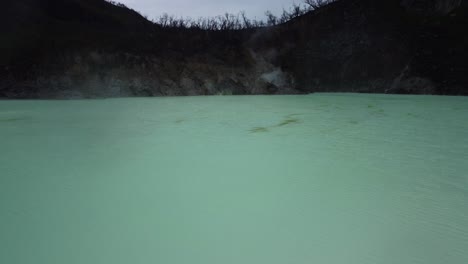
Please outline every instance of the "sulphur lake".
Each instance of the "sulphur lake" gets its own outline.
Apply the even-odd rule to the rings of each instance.
[[[262,264],[410,264],[468,264],[468,97],[343,94],[314,94],[298,96],[234,96],[51,101],[0,101],[0,263],[11,264]]]

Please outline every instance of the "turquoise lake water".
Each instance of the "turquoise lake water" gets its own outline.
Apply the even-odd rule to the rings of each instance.
[[[235,96],[58,101],[0,101],[0,264],[125,264],[132,263],[189,264],[355,264],[461,264],[468,263],[468,97],[331,94],[314,94],[298,96]]]

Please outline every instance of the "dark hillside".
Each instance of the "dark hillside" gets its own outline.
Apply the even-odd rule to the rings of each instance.
[[[347,0],[336,2],[317,11],[280,26],[276,29],[256,38],[254,46],[259,50],[264,50],[265,45],[282,52],[276,60],[286,71],[294,73],[298,89],[309,92],[318,91],[343,91],[399,93],[467,94],[468,81],[467,76],[468,70],[464,59],[467,55],[468,35],[465,31],[468,24],[466,4],[456,0],[442,13],[435,12],[437,0],[431,4],[421,5],[420,1],[397,1]]]
[[[230,76],[224,77],[226,72],[232,72],[232,67],[242,67],[241,71],[247,72],[244,63],[250,56],[242,44],[250,36],[248,31],[208,31],[173,28],[162,28],[147,20],[136,12],[123,6],[117,6],[102,0],[20,0],[8,2],[2,12],[1,20],[2,32],[0,59],[0,97],[17,98],[56,97],[60,98],[77,97],[177,95],[225,93],[245,93]],[[213,76],[212,80],[205,80],[207,75]],[[225,87],[230,91],[224,91],[221,86]]]
[[[47,60],[51,53],[64,53],[70,50],[93,50],[107,48],[121,51],[144,50],[150,51],[152,45],[154,33],[158,28],[134,11],[113,5],[104,1],[84,0],[21,0],[8,2],[7,6],[3,11],[1,24],[6,27],[2,30],[2,64],[17,64],[21,62],[28,65],[32,63],[41,63]],[[134,43],[139,43],[138,47]]]
[[[464,59],[467,55],[468,36],[465,32],[467,24],[467,3],[460,0],[380,0],[340,0],[278,26],[239,30],[210,30],[162,27],[149,21],[133,10],[101,0],[18,0],[5,2],[0,12],[0,98],[62,98],[226,94],[273,94],[330,91],[394,93],[468,94],[468,70]]]

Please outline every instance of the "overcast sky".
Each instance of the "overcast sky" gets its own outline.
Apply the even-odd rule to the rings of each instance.
[[[251,18],[263,19],[265,11],[269,10],[277,15],[281,14],[283,8],[288,9],[292,6],[293,3],[302,3],[302,0],[196,0],[117,0],[116,2],[122,3],[148,17],[153,19],[159,17],[162,13],[167,13],[171,15],[196,18],[202,16],[204,17],[221,15],[227,12],[236,14],[242,10],[246,11],[247,16]]]

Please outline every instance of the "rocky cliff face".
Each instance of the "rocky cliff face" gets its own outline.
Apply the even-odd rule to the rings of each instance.
[[[465,60],[468,38],[464,32],[467,24],[466,4],[459,0],[436,0],[430,1],[408,0],[341,0],[276,27],[235,31],[210,31],[183,29],[165,29],[151,23],[133,11],[101,1],[87,0],[20,0],[8,5],[1,19],[2,33],[0,59],[0,98],[86,98],[132,96],[199,95],[224,94],[278,94],[322,91],[439,94],[468,94],[468,71]]]
[[[3,95],[8,98],[55,98],[59,99],[76,98],[126,97],[135,96],[173,96],[196,95],[230,95],[253,94],[290,94],[299,92],[293,88],[289,75],[272,65],[265,62],[261,62],[244,65],[234,65],[211,59],[206,60],[194,57],[183,57],[176,59],[164,58],[126,53],[103,53],[94,51],[89,53],[68,54],[60,61],[49,64],[57,66],[44,69],[36,68],[34,76],[27,80],[18,81],[14,76],[7,76],[3,81]]]

